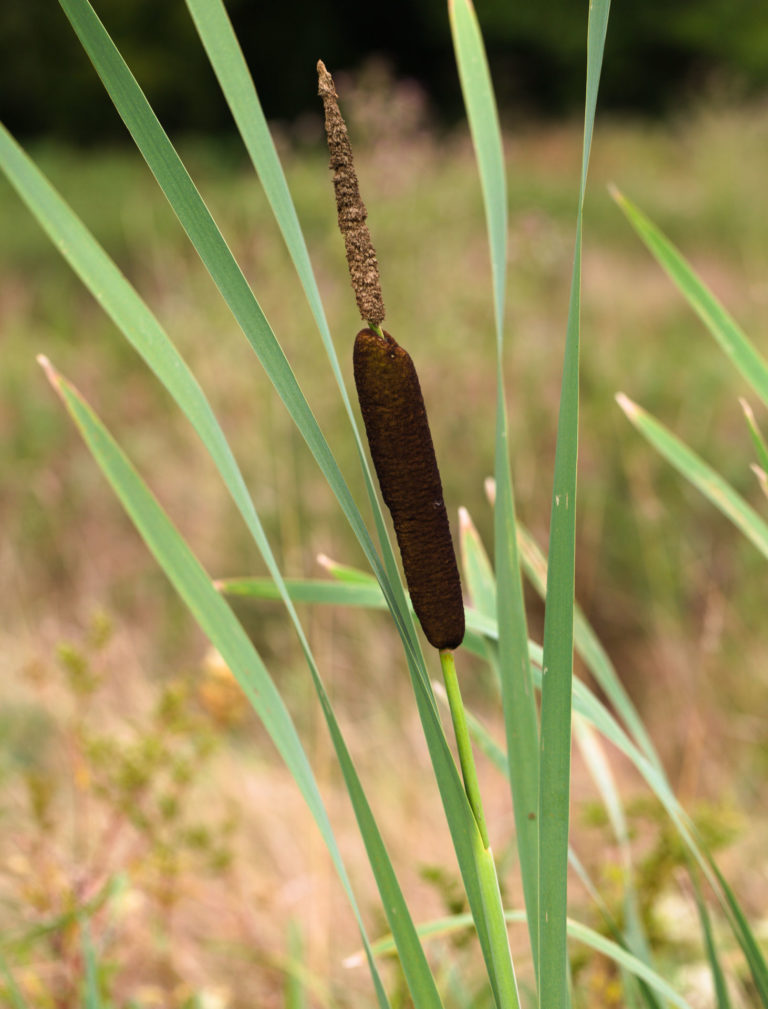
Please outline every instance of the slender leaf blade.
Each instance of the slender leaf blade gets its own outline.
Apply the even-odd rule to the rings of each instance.
[[[507,197],[503,143],[491,79],[481,34],[471,0],[451,0],[449,7],[456,60],[477,162],[485,208],[492,274],[497,355],[497,399],[495,445],[496,502],[494,512],[494,547],[497,587],[496,602],[499,634],[498,655],[517,839],[534,964],[538,964],[538,828],[535,815],[538,808],[538,725],[527,647],[527,629],[521,573],[517,549],[515,503],[509,459],[508,426],[503,380],[503,327],[507,258]]]
[[[359,512],[330,449],[264,314],[210,213],[136,81],[87,0],[60,0],[61,5],[139,149],[203,262],[305,440],[336,497],[381,584],[407,649],[418,650],[412,623],[401,604],[402,588],[393,585],[383,567]]]
[[[82,950],[85,973],[83,988],[83,1001],[84,1009],[102,1009],[103,1005],[99,986],[98,969],[95,949],[91,937],[87,921],[81,921],[82,933]]]
[[[731,926],[745,955],[760,1002],[763,1007],[768,1007],[768,964],[757,940],[732,889],[725,879],[712,857],[708,856],[709,865],[719,885],[721,894],[723,895]]]
[[[471,0],[449,0],[449,13],[457,66],[480,176],[489,238],[497,338],[497,345],[501,345],[503,325],[507,256],[507,203],[505,170],[498,113],[480,29]]]
[[[570,1004],[566,932],[569,813],[570,794],[571,706],[573,667],[573,619],[575,572],[575,533],[579,406],[580,302],[583,210],[597,98],[611,0],[592,0],[589,10],[586,99],[582,165],[577,214],[575,248],[567,328],[557,438],[550,527],[549,563],[543,648],[544,656],[541,714],[541,750],[539,802],[539,1004],[547,1009],[564,1009]]]
[[[10,999],[11,1009],[29,1009],[29,1005],[20,990],[1,952],[0,954],[0,972],[5,982],[5,993]]]
[[[696,875],[692,872],[691,877],[706,953],[712,975],[717,1009],[731,1009],[731,1003],[726,980],[713,932],[711,920]]]
[[[648,759],[660,766],[660,760],[653,743],[635,707],[621,681],[610,659],[579,605],[574,604],[574,635],[575,649],[628,728]],[[523,568],[530,583],[542,599],[546,598],[547,566],[546,559],[528,530],[518,523],[518,542]]]
[[[642,211],[615,188],[611,192],[619,206],[638,235],[703,322],[728,358],[767,406],[768,404],[768,361],[762,356],[721,303],[703,282],[680,252]]]
[[[91,408],[73,386],[42,359],[43,366],[94,457],[144,541],[201,628],[232,671],[253,708],[259,716],[297,784],[316,822],[358,919],[366,949],[368,943],[346,871],[312,771],[288,711],[261,658],[230,608],[214,587],[205,571],[117,444]],[[374,963],[369,959],[380,1005],[389,1006]]]
[[[619,405],[632,424],[649,442],[678,472],[704,495],[722,514],[726,516],[763,555],[768,559],[768,525],[720,475],[655,418],[620,392],[616,398]]]
[[[749,403],[744,398],[740,398],[740,403],[742,407],[750,434],[751,439],[757,455],[759,466],[764,472],[768,472],[768,446],[757,423],[754,413]]]
[[[691,1005],[658,973],[618,944],[585,925],[572,919],[567,919],[567,930],[571,938],[593,949],[645,982],[671,1004],[683,1009],[691,1009]],[[470,915],[462,914],[425,922],[419,926],[419,933],[423,938],[442,937],[470,927],[473,923]],[[391,935],[374,941],[373,949],[377,956],[391,955],[396,951]],[[525,912],[521,910],[508,910],[504,916],[510,924],[525,922]],[[359,961],[359,956],[348,958],[347,964],[352,965]]]

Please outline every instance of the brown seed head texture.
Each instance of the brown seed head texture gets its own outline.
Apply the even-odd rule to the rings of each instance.
[[[344,239],[351,281],[362,319],[373,325],[380,325],[385,316],[377,259],[366,220],[367,212],[361,197],[346,126],[338,105],[338,98],[332,77],[321,60],[317,62],[318,93],[324,103],[325,125],[337,207],[339,226]]]
[[[465,622],[461,586],[438,469],[424,402],[415,368],[409,354],[385,331],[383,338],[369,328],[357,334],[353,356],[355,382],[371,453],[384,500],[391,513],[413,606],[429,642],[439,650],[459,647],[464,636]]]

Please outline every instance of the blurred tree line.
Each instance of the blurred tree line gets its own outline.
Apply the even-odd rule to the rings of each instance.
[[[394,0],[369,6],[356,0],[290,0],[280,3],[228,0],[227,6],[247,58],[268,118],[293,121],[307,111],[318,114],[314,67],[318,56],[333,70],[355,70],[373,55],[385,57],[395,74],[416,79],[428,93],[433,113],[445,123],[460,115],[460,97],[453,61],[445,0]],[[763,0],[649,0],[641,3],[614,0],[601,91],[601,107],[657,114],[711,87],[742,97],[768,87],[768,4]],[[51,0],[6,0],[0,6],[0,117],[17,135],[46,134],[89,142],[120,138],[123,131],[60,7]],[[561,115],[580,109],[583,101],[587,0],[553,0],[540,4],[510,0],[476,0],[500,103],[507,114]],[[171,130],[206,131],[229,130],[229,118],[182,0],[94,0],[97,10],[165,124]]]

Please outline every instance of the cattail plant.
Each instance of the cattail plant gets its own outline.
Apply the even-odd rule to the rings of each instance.
[[[417,373],[411,357],[381,325],[385,318],[377,258],[366,222],[367,212],[361,197],[351,147],[332,78],[322,61],[318,61],[318,92],[324,103],[325,122],[340,230],[344,239],[350,276],[361,316],[368,325],[355,338],[353,358],[355,382],[369,446],[383,498],[391,514],[412,603],[428,641],[439,651],[466,793],[486,852],[490,847],[475,765],[452,652],[464,639],[465,619],[460,578],[429,424]]]
[[[322,61],[317,62],[319,93],[325,108],[325,122],[340,230],[344,239],[350,276],[360,314],[367,327],[357,334],[354,346],[354,378],[369,445],[384,501],[391,513],[412,603],[429,643],[441,650],[458,648],[464,638],[465,622],[460,579],[427,415],[416,369],[407,351],[388,333],[380,329],[385,316],[377,259],[366,221],[367,213],[360,192],[346,126],[340,111],[333,80]]]
[[[630,856],[630,837],[608,762],[599,752],[598,733],[639,772],[666,811],[691,867],[706,880],[750,968],[749,995],[768,1007],[768,965],[744,914],[673,791],[655,749],[607,656],[573,601],[582,212],[610,0],[592,0],[589,6],[584,144],[553,490],[550,547],[546,561],[516,523],[509,457],[502,359],[508,220],[502,140],[482,39],[470,0],[448,0],[452,34],[486,207],[496,320],[498,401],[495,464],[495,558],[491,565],[466,515],[460,526],[468,592],[473,601],[466,641],[499,677],[508,749],[503,752],[478,719],[466,719],[452,655],[465,636],[462,591],[424,402],[412,360],[383,327],[385,315],[378,267],[333,81],[322,64],[318,65],[341,229],[363,326],[354,343],[354,372],[363,419],[383,498],[391,512],[413,605],[427,638],[440,654],[462,771],[453,759],[417,639],[401,616],[401,589],[389,577],[395,563],[385,536],[378,554],[340,469],[270,325],[220,229],[89,0],[61,0],[61,5],[164,194],[303,438],[376,576],[359,572],[347,583],[285,581],[228,441],[197,380],[155,314],[13,138],[0,126],[0,168],[81,279],[180,406],[207,450],[269,571],[268,585],[249,579],[238,594],[281,599],[297,635],[328,728],[414,1009],[442,1009],[445,1004],[521,1007],[506,923],[529,920],[532,974],[526,1004],[542,1009],[570,1009],[572,985],[566,931],[616,964],[627,1006],[687,1005],[650,963]],[[439,923],[441,931],[473,925],[488,979],[477,996],[443,1001],[440,968],[429,961],[293,600],[337,601],[340,587],[347,606],[388,604],[401,634],[416,703],[470,912]],[[179,595],[241,686],[294,780],[320,832],[358,926],[379,1009],[391,1006],[376,963],[384,945],[371,943],[309,759],[279,685],[226,599],[234,584],[212,579],[97,414],[72,384],[43,357],[41,363],[118,498]],[[221,0],[185,0],[295,264],[347,406],[348,402],[299,222],[253,83]],[[577,718],[576,736],[601,792],[623,859],[621,924],[601,898],[604,927],[599,934],[567,916],[568,825],[572,702]],[[505,910],[484,819],[470,743],[470,730],[510,783],[526,911]],[[691,457],[624,399],[631,420],[768,553],[768,532]],[[768,403],[768,368],[699,290],[698,314],[720,327],[718,338]],[[543,649],[528,640],[520,568],[547,602]],[[730,1007],[716,934],[700,900],[701,929],[721,1009]],[[691,298],[697,285],[670,248],[638,218],[634,221]],[[0,942],[0,1000],[29,1009],[3,959],[11,944]],[[100,1006],[90,932],[83,931],[86,1004]],[[573,643],[610,706],[573,676]],[[89,920],[102,903],[81,900],[57,925]],[[579,866],[587,893],[599,890]],[[540,726],[534,686],[542,688]],[[303,1003],[301,991],[285,1003]]]

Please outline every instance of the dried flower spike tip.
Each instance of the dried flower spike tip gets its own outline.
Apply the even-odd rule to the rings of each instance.
[[[337,207],[339,227],[345,242],[346,254],[352,285],[362,319],[372,325],[380,325],[385,316],[377,259],[366,220],[367,212],[361,197],[346,126],[338,106],[338,98],[332,78],[322,61],[317,61],[318,93],[323,101],[325,113],[325,125]]]
[[[365,328],[356,337],[353,356],[355,382],[371,453],[384,500],[391,513],[413,606],[429,642],[438,649],[453,649],[460,645],[464,637],[465,623],[461,586],[434,449],[419,381],[411,357],[388,333],[380,334]]]

